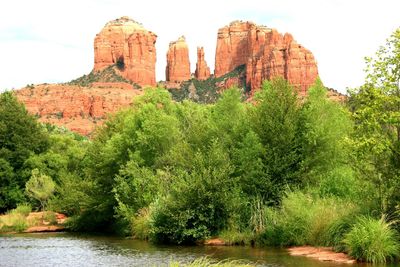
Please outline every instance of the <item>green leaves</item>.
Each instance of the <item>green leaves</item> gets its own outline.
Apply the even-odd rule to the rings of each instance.
[[[378,196],[382,212],[393,212],[397,201],[400,197],[396,192],[400,185],[397,180],[400,175],[399,163],[400,157],[400,42],[400,29],[397,29],[387,40],[386,45],[380,47],[374,58],[367,58],[366,80],[364,85],[357,89],[350,91],[351,98],[349,103],[353,113],[353,117],[355,121],[355,130],[354,135],[350,143],[353,149],[353,160],[358,164],[354,164],[361,174],[375,185],[378,189]]]
[[[16,98],[11,91],[0,94],[0,160],[3,164],[3,168],[12,168],[12,178],[9,170],[2,178],[0,175],[0,180],[4,179],[0,185],[0,212],[10,209],[15,207],[18,202],[23,200],[23,193],[22,188],[24,188],[27,178],[24,174],[23,166],[26,160],[33,154],[38,154],[44,152],[48,147],[48,137],[34,117],[28,114],[25,108]]]
[[[26,184],[25,190],[26,194],[30,197],[38,200],[41,204],[42,210],[46,209],[45,208],[45,205],[47,201],[53,194],[55,190],[55,184],[53,180],[48,176],[40,173],[38,169],[34,169],[33,171],[32,169],[32,175],[31,177]]]

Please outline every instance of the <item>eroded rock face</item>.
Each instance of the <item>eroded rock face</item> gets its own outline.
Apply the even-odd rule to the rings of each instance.
[[[170,43],[169,48],[167,54],[166,79],[167,82],[180,82],[188,80],[191,78],[190,66],[189,57],[188,46],[184,36],[181,36],[178,40]]]
[[[297,88],[300,94],[304,95],[309,87],[314,83],[318,75],[317,65],[311,52],[297,43],[290,34],[283,35],[272,29],[249,22],[234,21],[228,26],[220,29],[218,32],[215,72],[216,78],[234,70],[237,66],[246,65],[246,79],[247,86],[251,88],[252,92],[260,87],[263,80],[269,80],[275,77],[280,76],[286,79]]]
[[[209,78],[210,76],[210,69],[207,64],[204,58],[204,51],[203,47],[197,47],[197,60],[195,74],[195,78],[199,80],[205,80]]]
[[[120,17],[122,18],[108,22],[101,31],[96,36],[94,42],[94,50],[95,54],[94,61],[94,70],[99,71],[115,63],[118,67],[122,76],[142,86],[148,85],[152,86],[156,85],[155,71],[156,55],[156,50],[155,45],[157,37],[155,34],[147,30],[140,24],[127,17]]]
[[[96,126],[101,125],[107,114],[112,113],[131,104],[135,96],[142,94],[142,90],[134,90],[130,84],[122,83],[99,83],[98,86],[86,87],[56,84],[45,85],[37,85],[33,88],[24,88],[16,91],[16,95],[19,100],[24,103],[29,113],[37,116],[41,122],[46,122],[65,127],[72,131],[85,135],[92,133]]]

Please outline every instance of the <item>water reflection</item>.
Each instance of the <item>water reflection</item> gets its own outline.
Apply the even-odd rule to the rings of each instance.
[[[264,248],[236,247],[164,246],[159,246],[136,240],[122,239],[117,237],[103,236],[76,235],[65,233],[57,233],[55,234],[25,234],[10,236],[0,236],[0,266],[107,266],[166,266],[170,260],[189,262],[198,257],[207,256],[220,260],[227,259],[245,259],[262,266],[309,267],[331,267],[350,266],[347,264],[340,264],[328,262],[321,262],[303,257],[291,257],[284,249]],[[354,264],[358,267],[368,265]]]

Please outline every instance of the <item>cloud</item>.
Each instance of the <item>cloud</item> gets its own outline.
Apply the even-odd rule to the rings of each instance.
[[[206,60],[213,69],[217,33],[218,29],[235,19],[248,20],[275,28],[279,31],[292,33],[295,39],[313,52],[318,62],[321,79],[328,86],[344,91],[346,87],[354,87],[360,85],[363,81],[364,56],[371,56],[399,24],[398,13],[400,2],[393,0],[372,1],[314,0],[290,1],[251,0],[245,1],[232,0],[208,1],[158,1],[100,0],[74,0],[64,1],[42,0],[33,1],[25,0],[13,0],[1,4],[0,13],[0,89],[21,87],[29,83],[64,82],[90,72],[93,65],[93,39],[107,21],[126,15],[130,16],[158,35],[157,46],[157,80],[164,79],[164,73],[168,43],[185,34],[188,43],[192,68],[194,72],[196,57],[196,46],[204,46]]]

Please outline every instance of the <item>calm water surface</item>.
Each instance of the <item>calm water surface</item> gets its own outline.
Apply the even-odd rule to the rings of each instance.
[[[196,258],[206,256],[220,260],[227,259],[242,259],[262,266],[279,267],[340,267],[344,266],[365,267],[370,265],[356,264],[352,265],[323,262],[303,257],[295,257],[288,255],[285,249],[240,247],[210,247],[196,246],[192,247],[182,246],[161,246],[142,241],[125,239],[111,236],[80,235],[65,233],[53,233],[49,234],[38,234],[0,235],[0,265],[9,267],[18,266],[166,266],[170,260],[188,262]]]

